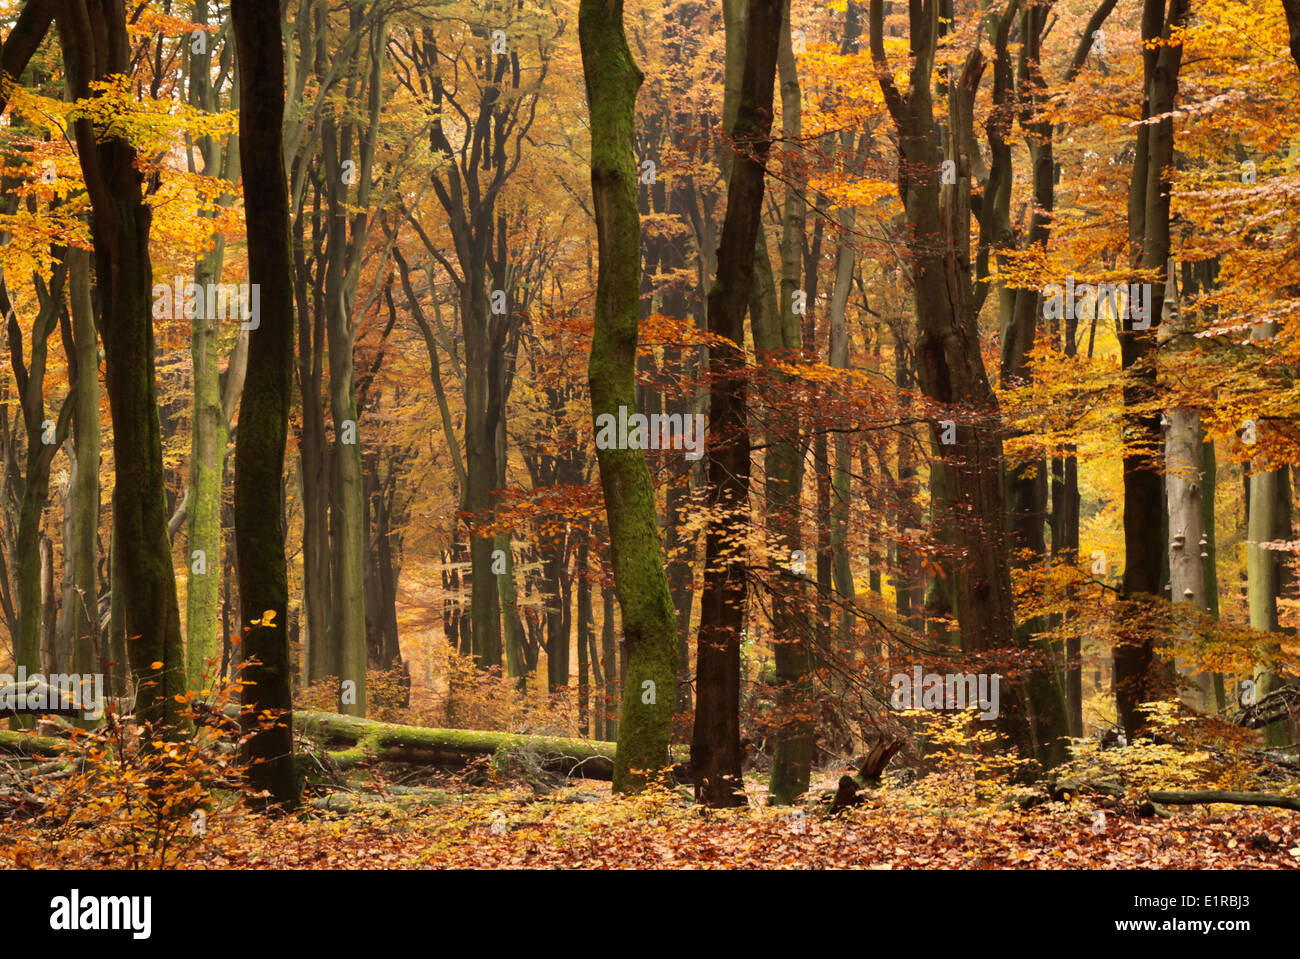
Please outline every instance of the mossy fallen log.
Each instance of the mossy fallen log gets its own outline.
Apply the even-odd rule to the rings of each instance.
[[[70,747],[70,742],[52,737],[36,735],[23,731],[0,730],[0,753],[14,754],[27,757],[57,757]]]
[[[1118,799],[1125,797],[1125,788],[1118,783],[1102,780],[1082,780],[1070,778],[1058,778],[1050,775],[1047,780],[1048,792],[1053,802],[1069,802],[1083,794],[1097,794]]]
[[[459,768],[479,757],[489,758],[500,767],[512,756],[548,772],[589,779],[608,780],[612,778],[616,744],[559,737],[522,735],[499,732],[415,727],[381,722],[331,713],[303,711],[294,713],[294,726],[299,733],[321,744],[342,770],[366,762],[389,762]]]
[[[392,794],[386,795],[374,793],[333,793],[313,800],[310,805],[316,810],[347,814],[366,808],[384,809],[392,808],[408,812],[414,811],[427,807],[441,807],[452,803],[456,800],[444,793],[427,791],[423,794]]]
[[[1258,792],[1240,792],[1220,790],[1192,791],[1167,791],[1151,790],[1148,795],[1152,802],[1170,805],[1210,804],[1215,803],[1250,805],[1282,808],[1300,811],[1300,797],[1288,796]]]

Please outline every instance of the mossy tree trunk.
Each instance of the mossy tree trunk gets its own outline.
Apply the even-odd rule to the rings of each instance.
[[[186,600],[186,671],[191,688],[200,689],[210,682],[221,652],[219,602],[222,547],[221,500],[229,425],[223,403],[219,358],[220,317],[208,315],[206,296],[200,296],[192,323],[191,347],[193,400],[189,484],[186,499],[186,565],[188,573]],[[205,175],[234,183],[239,178],[238,137],[231,137],[224,150],[214,137],[202,137],[197,144]],[[200,52],[190,51],[190,103],[209,113],[216,111],[220,91],[213,89],[211,80],[212,56],[206,43]],[[195,282],[202,292],[211,284],[221,282],[226,237],[217,235],[212,249],[195,264]],[[209,23],[208,0],[196,0],[193,13],[195,24]],[[231,203],[234,195],[229,193],[220,199],[222,206]]]
[[[283,166],[282,124],[285,98],[283,47],[279,10],[258,0],[232,0],[232,12],[239,66],[241,151],[247,221],[250,280],[261,288],[260,324],[250,335],[249,357],[236,438],[235,493],[235,533],[242,614],[244,669],[245,732],[254,732],[243,748],[254,787],[269,792],[271,802],[292,806],[297,800],[297,784],[293,766],[291,669],[287,628],[288,586],[283,478],[293,375],[294,300],[288,189]],[[258,729],[258,712],[278,713],[274,724]]]
[[[619,407],[636,410],[635,373],[639,311],[640,235],[634,143],[635,99],[643,76],[633,60],[624,30],[622,0],[581,0],[579,30],[591,131],[591,176],[600,255],[594,332],[588,370],[593,421],[606,414],[618,417]],[[676,624],[660,542],[653,487],[644,452],[636,449],[603,449],[596,452],[607,514],[615,587],[622,612],[623,642],[627,666],[614,776],[615,791],[636,792],[667,765],[676,677]],[[607,676],[615,669],[611,658],[604,663]],[[606,629],[610,629],[610,604],[606,603]]]

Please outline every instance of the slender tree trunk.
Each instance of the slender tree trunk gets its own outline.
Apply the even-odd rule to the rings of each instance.
[[[42,668],[42,626],[43,622],[41,541],[44,510],[49,498],[50,474],[54,456],[67,430],[67,416],[73,412],[73,402],[67,399],[58,424],[47,420],[44,393],[50,338],[58,324],[66,285],[67,263],[58,266],[50,285],[38,282],[39,311],[32,324],[30,358],[24,363],[20,325],[9,298],[7,286],[0,282],[0,309],[6,317],[10,348],[10,361],[18,388],[20,409],[25,428],[25,465],[16,542],[17,566],[17,609],[19,617],[19,634],[15,643],[15,663],[34,673]]]
[[[329,532],[329,452],[326,436],[322,389],[324,346],[324,328],[321,284],[316,284],[316,295],[309,299],[307,291],[308,271],[305,244],[306,213],[300,213],[293,228],[298,321],[297,375],[302,408],[299,435],[299,468],[303,514],[303,603],[306,621],[305,672],[307,681],[312,682],[339,675],[338,648],[332,637],[332,595]]]
[[[1124,458],[1124,512],[1125,558],[1123,596],[1129,599],[1160,599],[1163,567],[1166,557],[1161,528],[1164,517],[1163,484],[1159,462],[1162,442],[1159,413],[1143,411],[1142,406],[1156,395],[1155,338],[1162,315],[1170,245],[1170,184],[1166,172],[1174,162],[1172,112],[1176,99],[1182,44],[1153,47],[1143,51],[1143,118],[1163,118],[1139,127],[1129,205],[1131,265],[1155,272],[1146,321],[1125,317],[1121,334],[1121,365],[1125,372],[1123,430],[1127,446]],[[1118,718],[1132,741],[1146,726],[1146,714],[1139,705],[1156,697],[1154,639],[1147,630],[1139,635],[1121,628],[1113,651]],[[1187,17],[1188,0],[1170,0],[1167,16],[1161,0],[1144,0],[1141,34],[1145,41],[1165,37]]]
[[[327,270],[326,323],[329,364],[329,399],[334,435],[331,457],[330,510],[332,567],[333,642],[338,648],[339,710],[346,715],[364,716],[366,711],[366,615],[364,562],[366,542],[361,436],[354,381],[352,298],[345,295],[345,245],[348,227],[343,193],[347,185],[333,163],[326,161],[331,213],[329,266]],[[332,135],[332,120],[326,120],[323,147],[330,158],[339,154]]]
[[[615,620],[616,614],[616,590],[607,586],[602,591],[601,667],[605,676],[602,703],[605,737],[606,741],[617,741],[619,734],[619,686],[621,678],[617,653]]]
[[[192,324],[191,354],[193,359],[190,470],[186,509],[187,520],[186,671],[192,689],[206,688],[219,660],[222,640],[219,615],[220,587],[219,563],[222,552],[221,508],[228,427],[222,396],[218,344],[221,317],[209,314],[206,292],[210,284],[221,282],[226,237],[217,235],[213,249],[195,264],[194,280],[200,292]],[[237,135],[223,149],[213,137],[203,137],[198,144],[206,176],[224,178],[232,183],[238,179],[238,142]],[[203,52],[190,52],[190,104],[209,112],[215,111],[217,94],[211,88],[211,56],[205,44]],[[194,23],[209,23],[208,0],[198,0],[194,6]],[[229,195],[221,199],[224,206],[229,202]]]
[[[809,789],[812,755],[811,690],[805,590],[801,579],[778,579],[773,596],[773,653],[777,682],[777,723],[770,791],[774,804],[792,804]],[[778,322],[766,330],[750,316],[759,364],[800,357],[803,345],[801,324],[804,314],[795,309],[806,208],[803,199],[805,179],[790,180],[784,201]],[[778,560],[787,571],[793,553],[801,548],[800,512],[803,477],[800,423],[797,417],[779,425],[766,458],[766,498],[768,531],[779,550]],[[784,0],[778,52],[784,138],[790,151],[801,134],[801,93],[792,44],[789,0]]]
[[[691,752],[696,801],[718,808],[745,804],[739,731],[740,687],[740,646],[747,594],[743,548],[748,517],[750,454],[748,400],[744,350],[744,320],[754,281],[754,249],[760,232],[766,158],[769,151],[782,0],[749,0],[743,80],[731,139],[739,145],[731,169],[726,212],[720,239],[717,277],[708,297],[709,331],[720,339],[711,354],[712,393],[709,432],[709,506],[713,516],[707,534],[697,660],[697,704]]]
[[[270,801],[287,806],[296,804],[298,790],[293,760],[291,668],[287,630],[288,576],[285,553],[284,464],[293,377],[294,296],[288,187],[283,166],[282,124],[285,98],[283,47],[279,10],[258,0],[231,0],[239,66],[241,150],[248,231],[250,278],[261,290],[260,324],[252,333],[236,441],[235,494],[235,526],[243,631],[244,679],[245,733],[253,733],[243,746],[253,787],[270,792]],[[274,725],[259,729],[258,712],[275,713]]]
[[[593,632],[591,589],[588,572],[589,539],[584,535],[579,542],[576,561],[578,582],[577,590],[578,704],[580,730],[584,737],[590,734],[589,707],[590,690],[588,653]]]
[[[618,418],[620,406],[635,409],[635,365],[639,303],[640,236],[633,138],[636,94],[642,79],[625,39],[622,0],[581,0],[579,30],[592,134],[591,165],[600,258],[594,333],[588,372],[594,423],[604,414]],[[640,450],[598,449],[598,459],[606,506],[615,584],[620,604],[627,671],[614,780],[615,791],[636,792],[667,763],[676,677],[675,619],[660,545],[653,488],[644,455]],[[606,630],[612,628],[607,601]],[[612,659],[604,667],[612,672]]]
[[[86,251],[70,249],[68,253],[69,271],[69,302],[76,353],[75,376],[72,384],[75,407],[73,426],[73,463],[71,486],[73,509],[65,551],[69,559],[70,582],[64,584],[73,672],[90,674],[100,668],[97,653],[99,625],[98,585],[96,575],[100,505],[99,477],[101,440],[97,335],[90,292],[90,256]]]
[[[98,128],[87,116],[74,123],[78,151],[92,209],[96,269],[106,363],[106,379],[114,432],[114,523],[117,534],[130,661],[137,680],[136,717],[141,720],[175,721],[185,684],[183,643],[167,525],[168,518],[157,398],[152,308],[152,268],[149,251],[150,210],[144,203],[134,147],[113,128]],[[73,77],[72,92],[79,98],[92,99],[91,83],[128,72],[131,52],[123,0],[66,0],[59,13],[60,36]]]
[[[1278,632],[1280,626],[1278,600],[1283,591],[1284,553],[1263,547],[1268,542],[1291,540],[1291,503],[1290,470],[1285,467],[1276,470],[1256,469],[1248,476],[1247,583],[1250,627],[1266,632]],[[1272,655],[1253,669],[1256,701],[1282,685],[1277,664]],[[1291,741],[1289,723],[1277,722],[1265,729],[1265,741],[1270,747],[1282,746]],[[1261,323],[1252,330],[1252,339],[1265,340],[1276,334],[1275,323]],[[1267,430],[1267,424],[1261,424],[1257,430]]]

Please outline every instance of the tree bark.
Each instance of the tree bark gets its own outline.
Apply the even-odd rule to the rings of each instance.
[[[624,29],[622,0],[581,0],[579,30],[591,126],[591,175],[598,236],[599,262],[595,326],[588,371],[593,423],[604,413],[618,418],[620,406],[635,411],[635,365],[639,308],[640,228],[636,194],[637,179],[633,140],[636,95],[643,77],[629,50]],[[667,765],[676,676],[675,620],[660,543],[653,488],[644,454],[641,450],[605,449],[597,452],[608,523],[615,586],[621,611],[627,671],[614,779],[615,791],[636,792]],[[606,629],[613,629],[606,603]],[[604,668],[612,673],[612,660]]]
[[[192,689],[202,689],[210,685],[220,657],[222,640],[219,611],[222,544],[221,505],[229,425],[223,403],[219,365],[220,317],[208,315],[206,296],[200,295],[192,322],[191,353],[193,362],[190,473],[185,505],[187,522],[186,671]],[[239,179],[238,158],[239,147],[237,135],[223,147],[212,137],[203,137],[198,144],[206,176],[223,178],[232,184]],[[190,104],[208,112],[216,112],[218,92],[211,89],[211,54],[205,44],[204,53],[190,51]],[[225,243],[225,235],[218,235],[212,250],[195,264],[194,281],[201,292],[210,284],[221,282]],[[198,0],[194,7],[194,23],[208,24],[208,0]],[[226,206],[234,198],[228,193],[219,201]]]
[[[291,669],[287,629],[288,575],[285,553],[284,465],[293,378],[294,299],[288,188],[283,165],[282,127],[285,98],[283,43],[278,9],[259,0],[231,0],[239,66],[241,150],[248,235],[250,280],[261,289],[260,324],[250,335],[249,357],[236,438],[235,495],[235,533],[242,614],[244,668],[244,732],[251,735],[243,747],[253,787],[270,792],[270,801],[288,807],[299,799],[293,761]],[[258,713],[272,712],[275,722],[263,727]]]
[[[777,723],[770,788],[773,804],[790,805],[808,790],[813,750],[810,669],[806,615],[806,592],[801,575],[798,580],[779,577],[773,596],[773,653],[777,684]],[[790,178],[785,196],[781,245],[781,276],[777,319],[767,330],[751,315],[751,326],[759,364],[802,357],[802,317],[795,309],[806,209],[803,199],[807,178]],[[778,550],[777,561],[787,570],[792,554],[802,546],[800,519],[803,478],[801,423],[797,415],[778,426],[767,455],[765,492],[768,531]],[[790,151],[801,135],[801,93],[792,42],[789,0],[784,0],[777,58],[782,102],[783,136]],[[771,372],[780,382],[783,375]]]
[[[1182,44],[1161,46],[1143,50],[1143,119],[1163,117],[1139,128],[1129,203],[1129,224],[1132,267],[1154,272],[1146,329],[1136,329],[1133,315],[1123,318],[1121,334],[1121,364],[1125,374],[1123,428],[1126,447],[1124,458],[1124,509],[1125,563],[1122,592],[1125,599],[1160,599],[1162,570],[1165,557],[1160,525],[1165,513],[1159,458],[1162,442],[1159,413],[1142,411],[1141,406],[1156,395],[1156,335],[1162,317],[1170,243],[1170,183],[1165,172],[1174,164],[1172,110],[1176,99]],[[1148,718],[1139,705],[1156,697],[1154,636],[1134,633],[1121,627],[1113,652],[1117,712],[1131,742],[1142,732]],[[1144,0],[1141,31],[1144,41],[1165,38],[1187,18],[1188,0],[1170,0],[1167,15],[1162,0]]]
[[[108,392],[114,432],[115,485],[113,501],[127,643],[136,683],[136,718],[174,723],[178,717],[178,698],[185,688],[183,641],[167,525],[168,518],[157,397],[152,309],[152,268],[149,251],[151,212],[144,202],[134,146],[119,133],[83,117],[75,122],[76,144],[90,201]],[[129,71],[131,51],[123,0],[65,0],[57,18],[73,96],[93,100],[91,84]]]
[[[927,398],[950,409],[951,429],[931,422],[931,439],[936,461],[932,467],[932,512],[939,540],[959,550],[960,560],[949,563],[942,592],[953,603],[966,655],[990,658],[992,671],[1016,644],[1008,546],[1005,531],[1006,502],[1002,488],[1002,443],[999,407],[982,360],[969,237],[973,104],[984,60],[976,47],[949,87],[951,130],[948,156],[956,183],[940,184],[940,161],[931,88],[939,26],[939,4],[933,0],[912,0],[910,87],[905,94],[896,87],[884,52],[882,0],[870,4],[870,46],[884,97],[899,137],[899,189],[909,225],[909,246],[917,323],[916,358],[919,384]],[[1030,681],[1015,686],[997,721],[1003,732],[1027,755],[1040,754],[1030,714],[1036,702],[1035,670],[1029,669]],[[942,444],[943,432],[952,433],[952,444]],[[1050,752],[1057,744],[1042,744]]]
[[[69,273],[69,302],[75,350],[72,402],[76,404],[73,425],[73,463],[70,487],[73,512],[65,545],[70,577],[64,588],[66,625],[68,629],[72,671],[80,674],[96,672],[103,660],[97,655],[99,626],[98,583],[96,573],[100,508],[99,474],[101,453],[101,432],[99,394],[98,345],[90,286],[90,256],[86,251],[70,249],[68,253]]]
[[[744,347],[744,321],[754,281],[754,251],[761,227],[766,158],[769,152],[782,0],[749,0],[743,79],[731,139],[738,145],[728,186],[727,205],[719,245],[717,276],[708,296],[708,329],[718,340],[712,350],[710,368],[712,391],[708,433],[710,526],[707,532],[697,660],[697,699],[691,761],[696,800],[713,808],[745,804],[739,731],[741,634],[748,590],[743,552],[749,505],[750,443],[748,425],[748,389]]]

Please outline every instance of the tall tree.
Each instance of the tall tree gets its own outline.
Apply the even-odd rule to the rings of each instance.
[[[697,699],[691,753],[696,800],[712,807],[744,805],[739,726],[740,688],[740,647],[747,595],[746,573],[743,553],[748,514],[750,460],[744,322],[754,284],[755,246],[760,234],[766,158],[770,149],[776,69],[782,18],[781,0],[749,0],[743,76],[731,138],[737,146],[728,186],[726,212],[720,237],[716,278],[708,296],[708,330],[716,338],[710,360],[711,396],[708,436],[710,525],[707,534],[697,657]]]
[[[136,150],[121,127],[102,114],[80,116],[74,121],[75,141],[91,205],[97,288],[106,365],[106,384],[113,423],[115,480],[113,499],[115,540],[120,564],[128,654],[137,682],[136,713],[140,719],[174,720],[185,684],[183,642],[170,546],[156,379],[152,268],[148,246],[152,213],[145,203]],[[104,89],[91,86],[129,72],[131,55],[124,0],[63,0],[56,18],[73,96],[89,102],[104,96]]]
[[[1159,411],[1150,404],[1156,395],[1156,335],[1162,317],[1170,246],[1170,173],[1174,162],[1173,115],[1182,58],[1182,40],[1170,43],[1171,34],[1185,22],[1190,4],[1184,0],[1151,0],[1144,0],[1141,25],[1143,74],[1142,121],[1138,133],[1129,198],[1130,267],[1150,283],[1149,311],[1144,320],[1127,311],[1120,336],[1124,409],[1124,521],[1125,563],[1122,594],[1129,599],[1160,597],[1165,553],[1161,524],[1165,513],[1160,460],[1162,441]],[[1136,737],[1147,721],[1140,704],[1155,698],[1154,636],[1121,629],[1114,648],[1114,681],[1119,719],[1130,738]]]
[[[813,732],[808,701],[811,691],[808,676],[811,664],[802,606],[806,598],[801,580],[790,584],[779,582],[772,603],[778,714],[770,789],[775,804],[793,804],[809,787],[813,746]],[[777,321],[764,330],[757,314],[750,316],[758,362],[772,364],[797,356],[803,345],[801,316],[796,307],[801,252],[806,214],[805,202],[806,176],[788,176],[783,213],[781,248],[781,274]],[[800,511],[803,480],[803,460],[798,416],[778,427],[766,460],[766,508],[769,532],[778,550],[778,561],[784,564],[801,548]],[[801,134],[801,91],[793,47],[789,0],[784,0],[778,53],[782,114],[782,133],[789,159]],[[799,160],[787,160],[797,168]],[[774,373],[779,383],[784,374]]]
[[[244,746],[253,784],[281,804],[295,804],[297,797],[291,725],[292,689],[287,625],[288,577],[285,555],[284,464],[293,377],[294,298],[288,187],[284,170],[282,128],[285,98],[284,54],[279,11],[259,0],[231,0],[239,69],[241,150],[248,235],[250,279],[261,291],[260,325],[253,332],[236,438],[235,493],[235,532],[244,634],[244,725],[251,736]],[[260,729],[262,711],[276,713],[274,724]]]
[[[593,421],[636,409],[635,375],[640,293],[640,219],[637,204],[637,168],[633,144],[636,94],[643,78],[631,55],[623,25],[623,0],[581,0],[579,30],[591,132],[591,176],[599,254],[599,273],[588,375]],[[676,672],[675,618],[660,543],[653,487],[643,451],[613,448],[596,451],[609,528],[615,588],[622,613],[623,643],[627,665],[613,784],[620,793],[636,791],[667,765]],[[611,603],[606,602],[606,629],[610,628]],[[607,657],[604,667],[608,677],[615,666]]]
[[[220,318],[207,308],[208,296],[199,296],[192,322],[193,394],[189,486],[184,499],[187,524],[186,657],[188,678],[193,687],[201,688],[211,660],[220,656],[221,644],[219,602],[222,543],[221,504],[230,415],[223,400],[219,358]],[[204,112],[215,112],[221,92],[212,82],[212,47],[216,39],[201,31],[190,42],[189,101]],[[233,136],[223,145],[213,136],[204,136],[196,143],[205,175],[235,183],[239,177],[239,138]],[[201,292],[210,284],[221,282],[225,250],[225,235],[215,235],[212,248],[194,266],[194,280]],[[195,0],[192,22],[207,26],[210,16],[208,0]],[[241,361],[247,357],[242,336],[231,361],[231,371],[238,377]],[[223,76],[230,74],[231,45],[222,43]],[[234,202],[232,191],[219,198],[222,206]]]
[[[949,82],[948,138],[945,151],[940,149],[931,87],[940,27],[938,0],[909,0],[911,66],[909,89],[899,90],[885,56],[882,0],[872,0],[869,11],[870,50],[898,141],[898,185],[908,225],[909,263],[915,298],[917,379],[926,397],[949,411],[950,423],[931,422],[931,442],[937,458],[932,467],[932,512],[940,541],[956,549],[960,558],[947,569],[946,581],[966,654],[1003,656],[1015,646],[1015,613],[1012,597],[1002,481],[1002,443],[998,404],[981,357],[974,269],[970,252],[971,174],[974,151],[973,100],[985,64],[977,46]],[[1003,705],[998,723],[1025,753],[1035,754],[1029,690],[1019,687],[1012,705]],[[953,175],[942,185],[939,171],[945,158]]]
[[[469,48],[441,36],[435,26],[426,26],[411,35],[409,44],[393,43],[394,56],[408,91],[433,112],[427,135],[431,153],[441,161],[429,172],[430,183],[446,215],[456,263],[412,219],[430,257],[442,265],[456,288],[465,350],[464,415],[465,482],[461,492],[461,508],[471,519],[471,632],[475,660],[484,668],[502,663],[501,596],[514,596],[513,572],[493,573],[495,551],[506,545],[500,538],[478,532],[476,526],[488,523],[500,500],[497,492],[504,469],[500,451],[510,375],[510,342],[518,337],[520,291],[509,288],[504,220],[497,208],[504,187],[521,162],[521,148],[536,119],[540,93],[549,68],[551,41],[546,30],[530,31],[524,20],[513,25],[491,11],[475,15],[476,43],[497,34],[484,54],[482,45]],[[525,83],[525,57],[536,57],[535,80]],[[527,40],[535,40],[536,48],[525,48]]]

